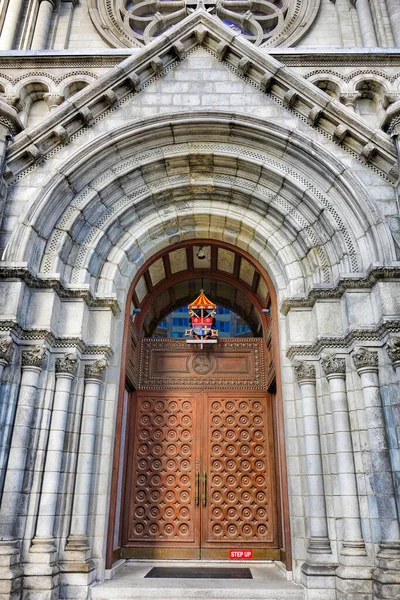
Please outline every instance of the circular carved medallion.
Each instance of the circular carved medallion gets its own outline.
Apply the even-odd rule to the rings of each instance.
[[[201,354],[194,357],[192,363],[193,370],[198,374],[204,375],[210,372],[212,368],[212,361],[206,354]]]

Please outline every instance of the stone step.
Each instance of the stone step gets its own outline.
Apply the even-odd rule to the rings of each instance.
[[[305,600],[304,588],[284,578],[281,571],[274,564],[256,565],[245,565],[251,568],[253,579],[241,580],[235,579],[145,579],[144,577],[156,563],[128,563],[117,573],[113,579],[94,585],[90,590],[90,600],[198,600],[203,599],[214,600]]]

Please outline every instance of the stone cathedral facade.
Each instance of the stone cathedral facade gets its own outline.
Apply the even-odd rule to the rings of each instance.
[[[228,558],[228,548],[250,548],[256,557],[277,561],[311,600],[398,599],[400,595],[400,211],[398,190],[400,113],[400,2],[391,0],[4,0],[0,8],[0,336],[0,599],[85,599],[128,558]],[[253,333],[249,339],[230,339],[199,350],[181,340],[155,338],[154,330],[168,313],[191,302],[202,286],[213,301],[237,312]]]

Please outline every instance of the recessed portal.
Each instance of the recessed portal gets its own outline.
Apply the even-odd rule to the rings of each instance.
[[[116,507],[118,529],[114,529],[114,558],[185,558],[228,559],[232,550],[250,550],[254,559],[285,560],[282,520],[282,475],[279,471],[279,430],[275,367],[277,363],[274,344],[271,297],[267,278],[250,257],[223,242],[189,243],[175,246],[155,256],[140,271],[133,284],[129,307],[129,333],[126,340],[125,407],[120,416],[126,424],[121,427],[119,454],[119,490]],[[203,346],[188,344],[185,337],[190,321],[189,303],[198,296],[201,289],[216,306],[213,326],[219,330],[218,339]]]

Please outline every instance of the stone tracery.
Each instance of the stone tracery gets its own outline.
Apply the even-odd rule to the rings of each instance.
[[[144,0],[137,2],[126,0],[106,0],[105,6],[97,0],[93,0],[93,6],[96,10],[91,13],[92,19],[102,36],[115,45],[115,40],[128,46],[139,46],[147,44],[168,30],[198,8],[204,8],[232,29],[234,33],[244,35],[247,40],[257,45],[271,46],[290,45],[302,37],[313,23],[320,4],[319,0],[176,0],[166,2],[155,0]]]

